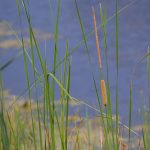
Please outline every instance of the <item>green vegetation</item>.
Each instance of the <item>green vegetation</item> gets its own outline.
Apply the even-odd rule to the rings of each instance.
[[[31,149],[52,150],[88,149],[117,150],[121,149],[123,150],[130,149],[149,150],[150,148],[149,110],[142,109],[142,114],[144,121],[140,131],[134,130],[132,126],[132,104],[133,106],[132,97],[132,79],[131,81],[128,93],[130,97],[129,110],[129,122],[128,127],[119,120],[118,106],[119,102],[118,96],[119,90],[118,85],[119,79],[119,30],[118,15],[127,8],[132,5],[135,1],[132,2],[120,10],[118,10],[118,0],[116,0],[116,10],[114,15],[107,19],[106,18],[106,11],[100,4],[100,18],[102,23],[100,27],[102,28],[104,41],[104,55],[105,53],[104,61],[102,61],[98,33],[99,26],[97,26],[95,10],[93,6],[92,10],[94,31],[90,32],[87,36],[85,33],[85,28],[83,24],[78,5],[77,0],[75,0],[75,5],[78,19],[81,30],[83,40],[76,47],[70,51],[70,46],[68,40],[66,40],[66,51],[62,60],[59,57],[59,49],[58,45],[59,41],[58,34],[59,36],[60,0],[57,1],[57,9],[56,20],[52,19],[55,26],[54,39],[53,59],[52,70],[48,69],[49,64],[47,64],[47,60],[43,57],[34,32],[28,6],[24,0],[16,0],[16,3],[20,20],[20,24],[22,24],[21,15],[20,13],[22,8],[26,16],[29,33],[29,50],[26,49],[25,42],[22,33],[20,40],[16,32],[16,36],[22,48],[26,78],[28,98],[28,101],[25,100],[19,101],[20,97],[11,97],[9,101],[7,100],[8,94],[4,92],[2,78],[3,70],[17,58],[20,54],[10,60],[0,68],[0,123],[0,149],[7,150],[12,150]],[[98,105],[98,109],[85,102],[72,97],[70,93],[71,72],[72,66],[70,56],[83,43],[84,43],[88,59],[91,69],[92,78]],[[116,99],[115,103],[116,110],[116,114],[112,114],[112,108],[111,93],[109,77],[108,53],[107,46],[107,33],[106,26],[108,21],[113,18],[115,18],[116,36]],[[87,39],[93,35],[95,36],[99,67],[99,81],[96,81],[92,67],[91,57],[89,51]],[[73,107],[77,107],[82,104],[88,110],[88,107],[99,114],[99,115],[90,119],[88,111],[84,118],[77,114],[73,116],[69,115],[69,110]],[[150,54],[148,47],[147,55],[146,53],[139,62],[139,63],[147,58],[148,86],[150,91],[150,62],[149,58]],[[42,101],[39,101],[39,97],[35,94],[36,100],[32,100],[32,88],[35,92],[39,86],[42,91]],[[32,84],[30,80],[29,67],[32,67],[34,79]],[[37,55],[40,65],[40,69],[36,67],[35,58]],[[59,101],[56,101],[56,92],[59,91],[60,95]],[[105,61],[106,71],[106,78],[104,75],[103,64]],[[100,82],[101,93],[98,92],[97,82]],[[150,95],[148,95],[149,101],[150,106]],[[58,86],[58,91],[56,90]]]

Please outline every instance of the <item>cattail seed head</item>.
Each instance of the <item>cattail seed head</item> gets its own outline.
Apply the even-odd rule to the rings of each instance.
[[[100,84],[101,86],[101,92],[103,105],[106,106],[107,104],[107,93],[105,83],[104,79],[103,81],[102,79]]]

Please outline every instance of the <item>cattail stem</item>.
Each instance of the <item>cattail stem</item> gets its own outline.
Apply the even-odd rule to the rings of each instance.
[[[139,137],[138,146],[138,150],[141,150],[141,142]]]
[[[99,40],[97,27],[96,18],[94,7],[92,7],[93,17],[94,27],[95,37],[96,41],[96,45],[98,57],[98,61],[100,69],[102,69],[101,55],[100,52]]]

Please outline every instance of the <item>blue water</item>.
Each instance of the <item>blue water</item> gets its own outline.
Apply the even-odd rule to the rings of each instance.
[[[147,48],[150,43],[150,0],[143,0],[139,1],[137,0],[133,5],[122,11],[119,15],[119,114],[124,122],[128,122],[129,100],[129,92],[130,80],[133,79],[133,119],[135,124],[140,122],[141,118],[137,119],[139,115],[139,108],[143,105],[148,105],[148,94],[149,92],[147,86],[147,71],[146,60],[142,61],[137,67],[134,74],[132,72],[139,60],[147,52]],[[91,105],[97,107],[97,102],[92,77],[91,71],[93,71],[99,92],[99,73],[96,48],[94,35],[87,39],[92,63],[92,67],[90,66],[85,48],[84,42],[71,56],[72,63],[71,76],[71,94],[72,96],[85,101]],[[59,34],[59,57],[63,58],[65,51],[65,45],[67,39],[69,42],[69,51],[71,52],[82,39],[82,35],[74,2],[70,0],[62,0],[61,2]],[[43,1],[39,0],[32,0],[30,3],[30,13],[33,27],[45,33],[50,33],[52,36],[54,32],[54,27],[52,19],[56,19],[56,1],[51,2],[51,6],[54,12],[51,12],[49,2],[48,0]],[[103,7],[107,10],[107,19],[115,13],[115,2],[111,0],[103,1],[93,0],[77,0],[86,34],[90,33],[93,29],[93,24],[91,7],[94,6],[96,11],[97,23],[100,24],[99,3],[101,2]],[[23,57],[19,57],[16,61],[3,71],[4,87],[12,94],[19,95],[26,87],[24,68],[23,61]],[[109,72],[113,111],[115,114],[115,99],[116,77],[115,40],[115,17],[107,23],[107,37]],[[0,0],[0,18],[1,22],[8,21],[16,31],[28,29],[25,14],[21,10],[22,18],[22,26],[20,27],[16,4],[11,0]],[[48,40],[42,40],[38,42],[44,58],[45,52],[48,63],[51,64],[53,55],[53,38]],[[21,48],[14,47],[4,48],[0,47],[0,65],[2,65],[19,52]],[[103,34],[100,27],[99,33],[103,67],[103,74],[106,75],[103,41]],[[119,10],[131,2],[131,0],[123,0],[119,2]],[[6,35],[8,36],[0,36],[0,41],[14,38],[14,36]],[[37,66],[38,70],[40,67],[38,64]],[[46,53],[45,50],[45,42],[46,44]],[[94,115],[93,111],[89,112]]]

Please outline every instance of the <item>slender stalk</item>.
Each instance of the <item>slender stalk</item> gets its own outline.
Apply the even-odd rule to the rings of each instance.
[[[131,130],[130,132],[131,127],[132,113],[132,83],[131,81],[130,88],[130,97],[129,110],[129,150],[130,148],[130,144],[131,140],[130,142],[131,138]]]
[[[118,62],[118,48],[119,50],[118,43],[119,45],[118,38],[118,0],[116,0],[116,71],[117,69],[116,75],[117,73],[116,82],[116,149],[118,150],[118,142],[119,144],[118,137],[119,133],[118,130],[118,126],[119,128],[118,123],[119,118],[118,114],[119,116],[118,112],[119,114],[118,109],[118,73],[119,69]]]

